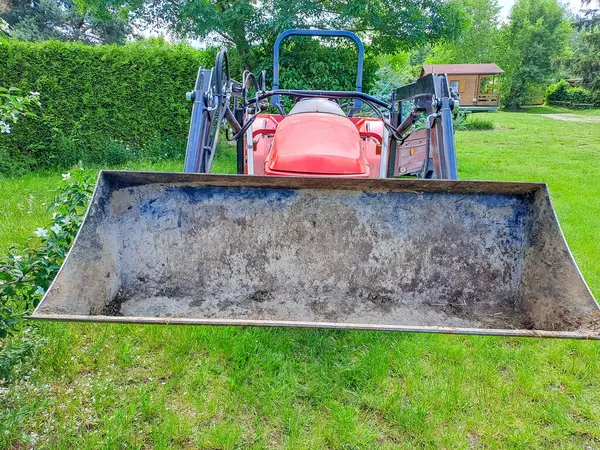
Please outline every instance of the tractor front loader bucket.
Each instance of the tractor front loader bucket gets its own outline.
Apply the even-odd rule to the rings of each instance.
[[[61,270],[32,317],[38,319],[110,322],[313,327],[600,339],[600,312],[568,249],[555,216],[545,184],[462,181],[398,180],[226,176],[171,173],[102,172],[84,224]]]

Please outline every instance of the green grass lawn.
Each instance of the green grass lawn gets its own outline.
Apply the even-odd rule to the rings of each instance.
[[[600,448],[600,342],[322,330],[43,323],[40,327],[45,342],[38,355],[22,368],[26,375],[0,392],[0,447],[107,448],[401,448],[427,447],[460,448]],[[460,174],[463,179],[547,181],[567,240],[594,294],[600,296],[600,123],[562,122],[535,113],[500,113],[480,115],[495,122],[497,130],[457,132]],[[44,204],[51,197],[49,190],[60,181],[60,174],[39,174],[0,182],[0,250],[5,251],[9,241],[25,242],[33,229],[45,223]],[[179,170],[183,162],[170,162],[142,168],[156,170]],[[231,159],[220,159],[219,170],[232,171]]]

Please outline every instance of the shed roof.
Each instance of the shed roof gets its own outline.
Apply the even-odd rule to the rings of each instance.
[[[495,64],[491,63],[485,63],[483,64],[435,64],[423,65],[423,73],[428,74],[432,73],[437,74],[479,74],[483,75],[500,74],[505,72]]]

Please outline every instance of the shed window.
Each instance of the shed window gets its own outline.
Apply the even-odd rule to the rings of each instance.
[[[450,82],[450,88],[457,92],[459,91],[459,81],[457,80],[453,80],[451,81]]]

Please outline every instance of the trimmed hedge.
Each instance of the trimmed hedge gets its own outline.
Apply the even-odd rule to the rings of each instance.
[[[191,106],[185,99],[185,92],[192,89],[199,66],[213,67],[216,49],[201,51],[185,46],[174,46],[159,42],[144,41],[123,46],[111,45],[97,46],[51,41],[38,43],[11,41],[0,47],[0,86],[16,86],[24,92],[35,91],[40,93],[41,108],[36,113],[38,117],[22,119],[14,126],[12,134],[0,136],[0,174],[18,174],[28,170],[51,167],[69,167],[81,161],[85,164],[121,164],[132,159],[175,157],[183,155],[188,132]],[[282,88],[353,90],[356,76],[356,50],[348,46],[327,47],[312,39],[291,39],[281,51],[281,84]],[[266,69],[269,89],[271,85],[272,48],[254,48],[262,64],[254,70]],[[364,70],[363,87],[368,92],[374,81],[377,67],[374,56],[367,54]],[[235,51],[230,51],[230,74],[235,79],[241,79],[241,69]]]
[[[581,105],[591,105],[587,107],[595,107],[600,106],[600,93],[596,93],[579,87],[572,88],[567,81],[562,80],[557,83],[551,85],[546,89],[545,96],[546,103],[552,105],[560,105],[564,106],[577,107]]]
[[[13,174],[24,170],[55,166],[61,167],[73,165],[78,162],[119,164],[131,158],[135,153],[171,142],[173,147],[185,148],[191,105],[185,100],[185,92],[191,89],[199,66],[210,63],[210,54],[183,46],[172,46],[143,43],[124,45],[91,46],[78,43],[47,42],[37,43],[12,41],[0,47],[0,86],[17,86],[25,92],[34,91],[40,92],[41,108],[36,112],[37,117],[23,120],[15,125],[11,134],[0,137],[0,173]]]

